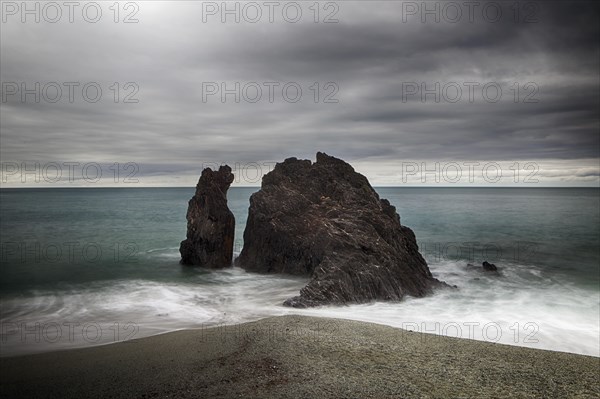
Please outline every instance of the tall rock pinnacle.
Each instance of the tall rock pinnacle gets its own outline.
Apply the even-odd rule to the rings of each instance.
[[[204,169],[197,185],[195,194],[189,202],[187,214],[187,238],[180,244],[181,263],[188,265],[198,265],[210,268],[221,268],[231,266],[232,262],[235,227],[235,217],[228,207],[226,194],[234,178],[230,167],[225,165],[220,167],[218,171],[214,171],[209,168]]]

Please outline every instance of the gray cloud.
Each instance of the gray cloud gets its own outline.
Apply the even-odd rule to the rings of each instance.
[[[421,22],[418,14],[403,22],[403,2],[355,2],[338,2],[337,24],[314,23],[309,3],[302,3],[303,17],[299,23],[287,23],[277,12],[274,23],[221,22],[218,15],[202,22],[202,4],[194,2],[138,2],[137,24],[114,23],[107,3],[102,3],[104,14],[100,22],[21,23],[18,16],[8,16],[2,27],[0,73],[2,82],[25,82],[30,89],[37,82],[80,82],[73,104],[66,100],[66,91],[58,103],[34,102],[31,94],[24,103],[18,95],[8,97],[1,105],[0,137],[2,162],[20,162],[24,160],[138,163],[141,175],[175,177],[197,174],[202,163],[217,162],[243,163],[281,160],[289,156],[312,158],[319,149],[351,161],[370,165],[364,172],[376,169],[376,164],[406,159],[439,160],[501,160],[540,161],[552,169],[552,161],[568,160],[572,178],[598,184],[598,169],[575,171],[578,161],[587,169],[600,157],[599,126],[599,6],[594,2],[534,2],[537,22],[524,23],[530,2],[521,2],[519,21],[515,21],[509,3],[501,3],[503,14],[499,21],[492,24],[476,11],[473,23],[464,16],[459,22]],[[203,82],[227,83],[228,87],[255,81],[263,88],[263,98],[256,103],[234,102],[231,94],[223,104],[217,94],[203,102]],[[435,101],[433,96],[407,95],[406,90],[410,82],[427,86],[455,84],[463,89],[459,102]],[[297,82],[304,92],[298,103],[285,102],[279,85],[272,103],[267,100],[266,82]],[[101,100],[93,104],[83,100],[80,88],[87,82],[97,82],[103,91]],[[503,96],[496,102],[485,100],[480,89],[487,83],[499,84]],[[137,84],[139,103],[122,103],[124,97],[134,91],[123,87],[127,81]],[[465,82],[478,82],[473,102],[469,101]],[[119,103],[113,101],[112,83],[120,82]],[[335,97],[339,103],[322,103],[338,87]],[[319,88],[319,102],[313,100],[315,81]],[[515,102],[515,83],[520,87]],[[321,19],[328,13],[321,9]]]

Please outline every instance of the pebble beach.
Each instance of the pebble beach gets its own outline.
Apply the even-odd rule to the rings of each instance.
[[[338,319],[301,316],[278,316],[238,325],[179,331],[97,347],[1,358],[2,378],[1,397],[72,398],[240,398],[585,398],[600,397],[600,359],[596,357],[541,350],[419,333],[376,324]]]

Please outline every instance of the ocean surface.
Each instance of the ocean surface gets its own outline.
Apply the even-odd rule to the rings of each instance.
[[[283,300],[297,293],[307,279],[294,277],[252,274],[235,267],[217,272],[179,265],[179,242],[185,238],[187,203],[194,193],[194,188],[112,188],[0,189],[0,324],[1,356],[7,356],[111,343],[180,329],[230,325],[274,315],[300,314],[361,320],[430,333],[543,349],[600,356],[600,189],[591,188],[402,188],[377,188],[378,193],[397,207],[402,223],[414,229],[421,250],[434,276],[460,288],[440,291],[427,298],[409,298],[399,303],[379,303],[301,310],[282,307]],[[241,250],[249,197],[257,188],[233,188],[228,192],[229,205],[236,217],[236,254]],[[468,262],[479,266],[484,259],[499,266],[499,277],[467,267]]]

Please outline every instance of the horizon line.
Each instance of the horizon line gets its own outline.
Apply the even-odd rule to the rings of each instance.
[[[194,188],[197,186],[127,186],[119,185],[117,186],[37,186],[15,187],[0,187],[0,190],[29,189],[133,189],[156,188]],[[541,189],[546,188],[562,188],[566,189],[581,188],[593,188],[600,189],[600,186],[538,186],[495,186],[491,185],[483,186],[428,186],[422,185],[416,186],[412,185],[392,186],[372,185],[373,188],[507,188],[520,189],[525,188],[529,189],[533,188],[537,188]],[[261,188],[261,186],[230,186],[230,189],[241,188]]]

